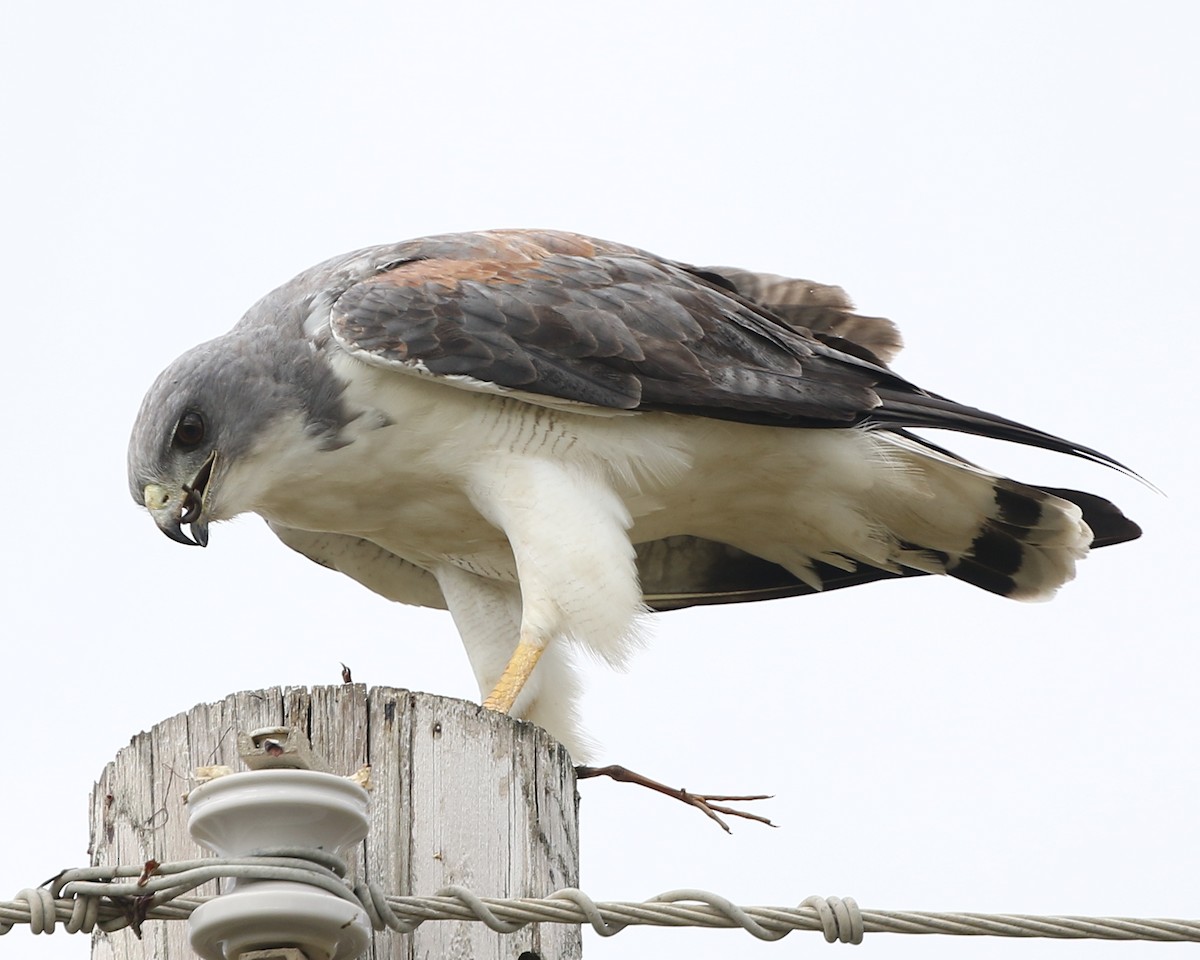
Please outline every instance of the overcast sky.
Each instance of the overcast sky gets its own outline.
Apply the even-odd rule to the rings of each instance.
[[[473,679],[448,615],[396,606],[286,550],[255,517],[216,527],[206,552],[172,545],[128,498],[124,462],[128,432],[144,390],[162,367],[190,345],[223,332],[263,293],[320,259],[367,244],[474,227],[539,226],[579,230],[692,262],[733,264],[842,284],[866,312],[896,319],[908,342],[896,369],[929,389],[1098,447],[1146,475],[1165,496],[1111,470],[1002,444],[940,438],[973,459],[1027,481],[1086,489],[1113,499],[1146,528],[1143,540],[1096,553],[1052,604],[1019,605],[943,580],[877,584],[820,597],[677,613],[653,621],[651,643],[625,675],[590,666],[584,723],[605,746],[600,756],[693,788],[769,792],[778,830],[737,824],[731,838],[685,808],[606,782],[582,784],[582,887],[598,899],[637,899],[680,886],[710,888],[740,903],[793,904],[814,893],[854,896],[864,908],[1195,917],[1200,788],[1193,547],[1199,538],[1195,409],[1198,245],[1197,6],[1189,3],[311,3],[248,3],[18,3],[6,8],[0,63],[5,143],[3,258],[11,352],[1,384],[6,427],[0,485],[6,662],[0,716],[5,743],[0,898],[87,860],[87,795],[95,777],[131,735],[197,703],[265,685],[337,683],[340,659],[363,681],[474,698]],[[773,958],[828,948],[811,934],[763,945],[740,933],[630,929],[612,941],[585,940],[587,957]],[[879,957],[1161,957],[1173,947],[871,936],[863,950]],[[87,938],[0,939],[0,956],[86,958]]]

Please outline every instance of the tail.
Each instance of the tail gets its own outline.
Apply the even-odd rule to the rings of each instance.
[[[779,549],[779,541],[733,545],[695,536],[676,536],[637,545],[637,562],[646,604],[653,610],[679,609],[695,605],[743,602],[805,595],[883,580],[931,574],[948,575],[995,594],[1021,600],[1046,600],[1074,576],[1076,563],[1092,548],[1136,540],[1142,530],[1109,501],[1086,492],[1023,484],[994,475],[914,436],[873,431],[875,483],[863,498],[846,500],[854,507],[799,552]],[[838,511],[824,512],[828,520]]]
[[[1067,489],[1032,486],[996,476],[909,435],[887,434],[885,458],[925,495],[913,497],[910,484],[889,485],[877,506],[882,520],[898,541],[894,563],[923,572],[943,573],[993,593],[1019,600],[1046,600],[1075,575],[1075,565],[1093,547],[1125,542],[1139,537],[1142,530],[1111,503],[1095,495]]]

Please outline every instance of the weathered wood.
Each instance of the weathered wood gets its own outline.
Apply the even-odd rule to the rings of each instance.
[[[349,684],[309,690],[272,688],[235,694],[218,703],[199,705],[136,736],[102,772],[92,794],[91,851],[93,864],[141,864],[152,858],[162,862],[206,855],[188,837],[183,796],[195,767],[222,763],[238,769],[236,732],[282,724],[306,730],[315,751],[335,773],[351,774],[367,761],[372,765],[371,834],[349,863],[355,876],[377,883],[388,893],[432,894],[447,884],[463,884],[482,896],[539,897],[561,887],[578,885],[577,795],[570,757],[540,729],[487,711],[475,704],[396,689]],[[579,929],[560,924],[527,927],[513,935],[497,935],[478,923],[429,921],[411,935],[376,934],[370,960],[510,960],[524,955],[546,960],[575,960],[581,953]],[[141,942],[128,930],[93,938],[93,960],[191,960],[184,922],[148,921]],[[211,883],[200,893],[216,893]]]

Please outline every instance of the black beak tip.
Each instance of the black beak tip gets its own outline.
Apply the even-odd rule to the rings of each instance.
[[[189,537],[178,522],[170,524],[165,524],[160,526],[161,531],[172,541],[185,545],[206,546],[208,541],[207,525],[192,524],[193,537]]]

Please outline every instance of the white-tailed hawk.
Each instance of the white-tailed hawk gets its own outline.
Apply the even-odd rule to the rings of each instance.
[[[1052,595],[1092,547],[1134,539],[1141,531],[1109,502],[1088,493],[1030,486],[999,477],[909,433],[909,428],[943,428],[1027,444],[1120,466],[1097,451],[924,391],[888,368],[901,343],[891,321],[856,315],[839,288],[723,267],[697,268],[618,244],[563,232],[503,230],[432,237],[360,250],[319,264],[262,298],[230,332],[184,353],[153,384],[138,415],[129,450],[130,490],[172,540],[205,545],[210,522],[258,512],[285,544],[392,600],[451,610],[488,706],[529,718],[551,731],[581,760],[585,751],[574,713],[578,689],[568,649],[576,645],[618,664],[630,652],[636,619],[642,611],[793,596],[915,574],[945,574],[1001,596],[1035,601]]]

